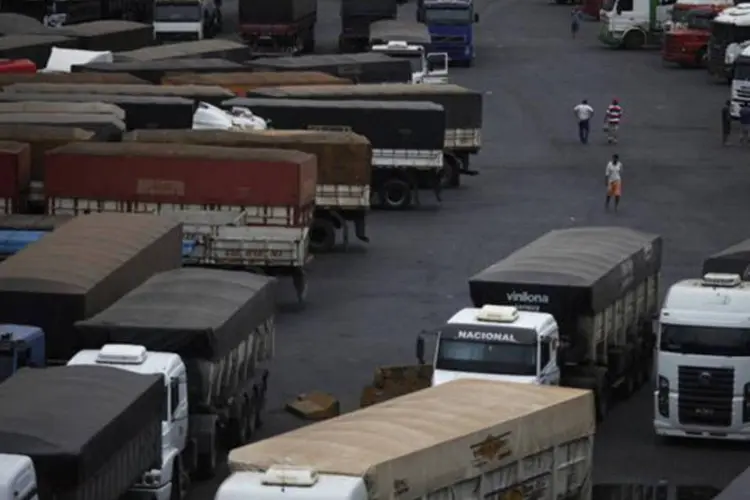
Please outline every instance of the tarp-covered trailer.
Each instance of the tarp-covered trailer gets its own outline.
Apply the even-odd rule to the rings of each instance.
[[[86,347],[99,348],[107,343],[142,345],[150,351],[178,353],[187,367],[190,420],[190,435],[198,445],[199,454],[216,453],[223,437],[214,435],[217,426],[227,431],[229,442],[244,444],[252,435],[265,402],[269,371],[268,364],[274,353],[274,321],[276,280],[265,276],[221,270],[185,268],[157,274],[103,311],[87,320],[75,323]]]
[[[89,214],[72,220],[36,243],[0,263],[0,322],[39,326],[46,332],[46,351],[50,361],[66,361],[81,347],[72,324],[77,321],[90,317],[106,308],[128,292],[156,273],[181,267],[182,254],[182,224],[151,215],[117,214]]]
[[[579,227],[551,231],[473,276],[469,281],[471,298],[475,308],[487,305],[508,305],[523,309],[553,314],[558,325],[562,344],[558,350],[562,384],[595,390],[600,417],[604,417],[613,389],[627,396],[649,379],[653,361],[654,334],[652,330],[652,319],[659,307],[659,283],[662,255],[662,240],[659,236],[621,227]]]
[[[372,157],[373,173],[371,186],[374,192],[375,205],[393,209],[403,209],[419,203],[417,186],[426,185],[434,187],[438,200],[440,188],[440,175],[443,165],[443,146],[445,131],[445,113],[442,106],[429,102],[354,100],[339,100],[236,98],[223,102],[221,106],[228,110],[235,106],[245,107],[270,122],[275,129],[300,130],[349,131],[367,137],[372,146]]]
[[[23,369],[0,385],[0,441],[0,454],[31,457],[35,469],[39,500],[118,500],[152,465],[161,464],[161,422],[164,410],[164,385],[160,377],[133,373],[110,367],[91,366],[87,367],[55,367],[43,369]]]
[[[443,106],[446,118],[445,139],[444,145],[445,155],[444,159],[446,184],[453,186],[459,185],[459,173],[474,174],[469,168],[470,155],[478,153],[481,147],[481,132],[483,117],[483,99],[481,93],[461,86],[449,84],[422,84],[418,85],[393,83],[381,84],[285,86],[287,87],[261,88],[248,92],[248,97],[296,99],[348,100],[409,101],[421,101],[432,102]]]
[[[78,48],[93,51],[110,51],[117,52],[133,50],[152,45],[154,41],[152,25],[123,20],[99,20],[64,27],[78,39]]]
[[[149,61],[127,61],[108,63],[94,63],[83,65],[74,65],[71,70],[75,73],[98,73],[106,75],[110,73],[117,74],[125,73],[158,85],[166,75],[177,73],[218,73],[247,72],[249,68],[239,63],[219,58],[182,58],[180,59],[164,59]]]
[[[106,141],[120,141],[126,130],[126,124],[115,116],[104,114],[88,114],[80,113],[72,114],[65,112],[58,113],[14,113],[0,114],[0,125],[9,126],[16,125],[38,125],[82,129],[92,131],[97,140]]]
[[[115,106],[125,111],[124,122],[128,130],[138,129],[189,128],[193,125],[193,118],[196,108],[196,101],[180,97],[164,96],[140,96],[113,94],[66,94],[44,93],[22,93],[0,92],[0,103],[22,102],[49,103],[105,103]]]
[[[427,25],[414,21],[406,21],[394,19],[387,19],[373,22],[370,26],[370,45],[386,44],[390,42],[403,42],[414,45],[421,45],[428,48],[431,43],[431,37]]]
[[[126,134],[122,140],[151,143],[176,143],[236,147],[298,150],[315,155],[318,161],[315,216],[310,231],[310,248],[314,251],[331,251],[336,243],[337,233],[341,231],[345,249],[348,242],[348,220],[354,224],[356,236],[363,241],[369,241],[365,234],[365,220],[370,204],[370,190],[372,157],[370,141],[363,136],[349,132],[272,130],[238,133],[234,131],[185,130],[140,130]]]
[[[727,248],[707,258],[703,264],[702,274],[715,273],[723,273],[740,275],[744,281],[750,281],[750,238]]]
[[[248,71],[243,73],[185,73],[166,76],[162,83],[168,85],[214,85],[230,89],[239,96],[244,97],[250,91],[260,88],[266,87],[302,85],[338,85],[351,84],[349,80],[324,73],[311,71],[289,72],[252,72]]]
[[[9,59],[28,59],[32,61],[39,67],[44,67],[48,60],[53,47],[68,48],[77,48],[77,39],[68,37],[61,36],[22,34],[10,35],[0,37],[0,58]]]
[[[315,46],[315,27],[317,19],[318,0],[276,0],[271,2],[254,0],[239,0],[238,20],[239,24],[239,34],[247,44],[251,54],[257,54],[296,55],[302,53],[313,53]]]
[[[250,55],[247,46],[241,43],[223,39],[202,39],[204,40],[181,42],[170,44],[153,46],[124,52],[117,52],[117,58],[126,61],[153,61],[166,59],[197,58],[223,59],[238,63],[244,62]]]
[[[0,114],[11,113],[33,114],[42,113],[71,114],[101,115],[112,116],[121,121],[125,121],[125,112],[120,108],[112,104],[108,104],[100,102],[44,102],[28,100],[17,102],[0,102]]]
[[[144,84],[148,82],[127,73],[107,73],[105,74],[95,73],[10,73],[8,74],[0,74],[0,89],[15,83],[70,83],[74,84],[81,83],[97,83],[104,84],[108,83],[125,84]]]
[[[43,83],[20,83],[6,86],[3,92],[12,93],[30,93],[35,94],[42,93],[65,94],[116,95],[127,95],[147,97],[179,97],[206,102],[210,104],[218,105],[225,100],[234,97],[234,93],[227,89],[217,86],[191,85],[173,85],[101,84],[65,84]]]
[[[0,213],[7,214],[26,210],[31,166],[31,154],[29,145],[21,142],[5,141],[0,141]]]
[[[458,380],[416,392],[232,450],[229,455],[230,476],[217,491],[215,500],[240,500],[244,498],[284,499],[325,498],[332,500],[367,500],[443,498],[470,499],[492,494],[497,498],[535,498],[591,500],[592,457],[595,425],[591,392],[575,389],[484,380]],[[287,475],[307,480],[282,483]]]
[[[95,140],[94,132],[78,128],[73,128],[44,125],[28,125],[0,124],[0,141],[14,141],[29,144],[31,158],[30,175],[18,180],[23,183],[20,187],[21,193],[25,195],[27,207],[31,212],[39,214],[45,212],[43,190],[44,159],[46,151],[73,142]],[[0,92],[0,101],[4,94]]]
[[[369,83],[394,82],[409,83],[412,78],[412,68],[411,63],[408,59],[390,57],[384,54],[372,53],[361,53],[357,54],[325,54],[308,55],[297,57],[259,58],[244,63],[255,71],[319,71],[350,80],[356,83]]]

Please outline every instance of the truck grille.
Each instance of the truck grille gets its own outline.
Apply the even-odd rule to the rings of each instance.
[[[680,366],[678,373],[678,399],[679,421],[684,424],[705,425],[709,426],[726,427],[730,426],[732,421],[732,402],[734,390],[734,368],[715,368],[684,366]]]
[[[739,88],[741,89],[736,89],[736,97],[741,99],[750,100],[750,89],[746,88]]]
[[[670,34],[666,34],[664,40],[664,48],[667,53],[671,53],[678,52],[680,48],[677,37],[673,36]]]

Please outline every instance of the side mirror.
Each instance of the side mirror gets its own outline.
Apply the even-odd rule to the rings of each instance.
[[[424,339],[420,334],[416,341],[416,357],[420,365],[424,365],[425,363],[424,357],[425,343]]]
[[[479,14],[476,14],[475,12],[474,17],[474,23],[479,23],[480,18]]]

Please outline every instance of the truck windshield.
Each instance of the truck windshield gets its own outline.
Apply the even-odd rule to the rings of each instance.
[[[616,1],[617,0],[603,0],[601,9],[606,12],[611,12],[614,8]]]
[[[746,58],[742,56],[735,61],[733,73],[733,79],[739,80],[750,81],[750,58]]]
[[[0,350],[0,382],[10,377],[13,373],[14,363],[13,352],[9,350]]]
[[[471,24],[473,20],[471,9],[453,9],[429,8],[425,10],[425,22],[428,24],[458,24],[462,25],[467,24]]]
[[[692,13],[687,16],[687,25],[689,29],[708,31],[711,29],[712,19],[716,16],[703,13]]]
[[[423,64],[422,55],[420,52],[412,51],[400,51],[391,50],[387,51],[377,51],[397,59],[405,59],[410,61],[412,73],[417,73],[423,71]]]
[[[163,4],[155,6],[154,19],[157,22],[196,22],[201,21],[202,16],[201,7],[197,4]]]
[[[477,373],[528,376],[534,376],[537,372],[537,344],[487,343],[458,340],[440,340],[435,369],[442,370]]]
[[[750,329],[746,328],[713,327],[697,326],[675,325],[663,324],[661,330],[660,350],[666,352],[700,355],[725,356],[750,357]]]

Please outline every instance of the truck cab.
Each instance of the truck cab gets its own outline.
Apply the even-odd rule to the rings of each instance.
[[[380,44],[372,45],[370,51],[383,54],[396,58],[407,59],[411,61],[412,65],[412,74],[411,83],[417,84],[422,83],[439,84],[448,82],[448,55],[445,53],[428,53],[424,46],[400,41],[391,41],[385,44]]]
[[[447,53],[451,61],[467,66],[472,66],[475,56],[473,25],[479,22],[479,16],[474,10],[473,0],[419,0],[417,8],[417,20],[427,25],[431,38],[434,50]]]
[[[283,498],[293,500],[369,500],[366,483],[361,477],[319,473],[313,469],[308,467],[281,465],[275,465],[264,471],[240,472],[231,474],[221,485],[217,491],[214,500],[244,500],[250,498],[257,500],[275,500]]]
[[[711,22],[718,15],[714,10],[699,8],[688,11],[686,15],[679,17],[680,21],[673,24],[668,32],[666,32],[662,49],[662,59],[667,62],[672,62],[684,67],[706,66],[708,61],[708,44],[710,37]]]
[[[10,377],[20,369],[26,367],[43,367],[45,363],[45,336],[43,330],[33,326],[6,324],[0,324],[0,382]]]
[[[750,105],[750,43],[741,44],[742,49],[740,53],[734,61],[732,74],[731,87],[731,114],[733,118],[739,118],[741,108]]]
[[[603,5],[600,15],[601,24],[599,36],[600,41],[608,46],[633,50],[660,43],[665,28],[665,24],[669,21],[675,0],[608,0]]]
[[[35,470],[32,460],[27,456],[4,454],[0,454],[0,500],[38,500],[37,483]]]
[[[667,28],[670,30],[678,28],[683,28],[687,27],[691,14],[701,11],[714,14],[714,16],[723,10],[734,5],[734,2],[730,0],[677,0],[672,9],[669,21],[667,23]]]
[[[711,27],[711,32],[708,47],[708,71],[713,76],[727,81],[731,81],[734,63],[742,50],[741,44],[750,39],[750,4],[741,4],[724,10],[714,18]]]
[[[219,30],[220,16],[218,8],[213,0],[155,0],[153,25],[154,39],[158,42],[170,42],[200,40],[215,35]]]
[[[742,440],[750,440],[750,282],[743,282],[739,275],[715,273],[708,273],[703,278],[680,281],[669,289],[660,312],[658,328],[657,359],[658,376],[654,396],[654,429],[658,436]]]
[[[445,325],[433,333],[436,339],[433,360],[432,386],[459,379],[479,379],[550,385],[560,385],[560,369],[557,363],[557,351],[559,343],[558,325],[551,314],[521,310],[508,306],[486,305],[481,308],[464,308],[452,316]],[[425,338],[421,334],[417,339],[417,357],[421,365],[425,364],[424,353]]]
[[[178,464],[178,459],[187,447],[188,425],[188,402],[187,371],[185,363],[178,354],[163,352],[150,352],[144,346],[120,344],[106,344],[99,350],[84,350],[79,352],[68,362],[68,366],[109,366],[140,374],[159,374],[163,376],[165,389],[165,414],[162,423],[162,460],[161,467],[146,471],[139,482],[130,489],[129,498],[141,500],[169,500],[176,497],[171,496],[173,487],[187,484],[181,479],[187,464]]]

